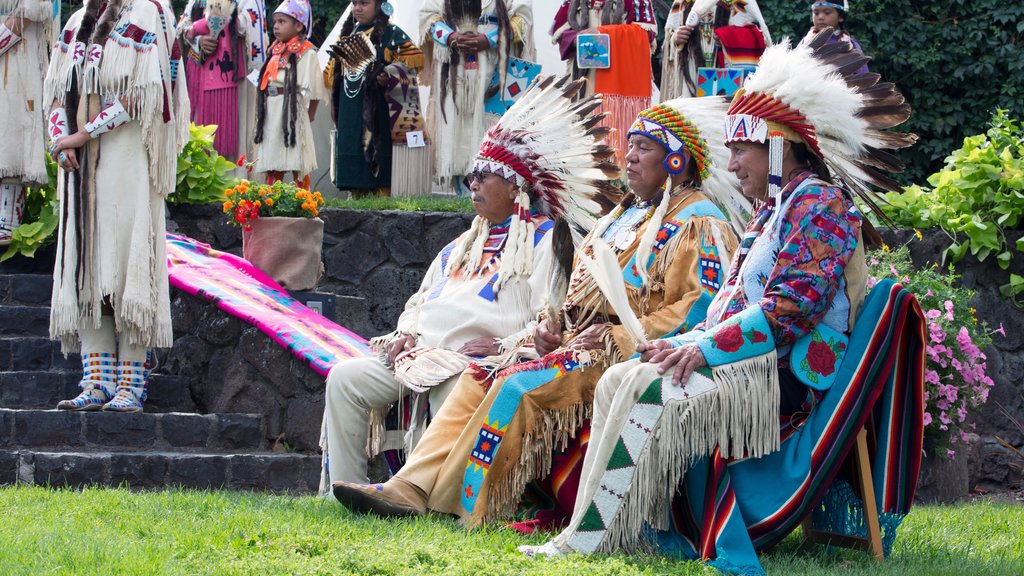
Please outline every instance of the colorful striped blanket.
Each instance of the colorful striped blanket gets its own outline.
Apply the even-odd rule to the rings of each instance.
[[[293,298],[268,276],[243,258],[214,249],[210,246],[187,237],[167,233],[167,260],[170,285],[186,293],[212,303],[225,312],[255,326],[297,357],[308,362],[314,371],[326,377],[331,367],[341,360],[373,354],[365,339],[311,310]]]

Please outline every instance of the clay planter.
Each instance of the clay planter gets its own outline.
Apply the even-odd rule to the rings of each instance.
[[[251,230],[243,229],[243,257],[272,278],[287,290],[294,291],[312,290],[320,279],[323,268],[321,257],[324,233],[324,222],[318,218],[278,217],[260,217],[251,223]]]

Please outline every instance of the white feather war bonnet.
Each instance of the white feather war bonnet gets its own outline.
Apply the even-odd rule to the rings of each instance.
[[[609,183],[619,177],[619,168],[612,160],[615,151],[604,142],[610,129],[598,125],[605,115],[597,112],[602,102],[598,95],[575,101],[586,80],[570,81],[569,77],[539,76],[488,132],[473,164],[473,172],[495,174],[518,188],[514,210],[499,268],[499,283],[532,273],[532,254],[536,227],[531,215],[530,192],[537,200],[533,210],[555,221],[563,220],[568,223],[574,245],[578,246],[594,224],[608,198],[615,198],[620,192]],[[473,223],[469,235],[453,253],[451,270],[470,269],[480,261],[488,234],[487,222],[478,216]]]
[[[756,71],[736,94],[726,116],[725,137],[727,143],[744,141],[769,144],[768,196],[776,198],[781,194],[783,141],[805,144],[809,152],[821,159],[832,175],[886,221],[878,207],[872,186],[885,190],[900,191],[902,187],[886,173],[903,171],[904,163],[885,149],[907,148],[917,141],[916,134],[887,131],[909,119],[912,110],[893,83],[880,81],[880,74],[858,71],[869,59],[844,40],[827,44],[834,31],[827,27],[808,41],[792,48],[788,40],[765,50]]]

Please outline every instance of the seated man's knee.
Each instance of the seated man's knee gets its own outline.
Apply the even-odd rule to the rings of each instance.
[[[342,361],[335,365],[328,374],[326,385],[326,401],[328,405],[339,402],[345,402],[361,404],[362,395],[358,392],[365,388],[367,372],[375,367],[372,363],[381,363],[375,356],[365,358],[355,358]]]
[[[632,368],[639,364],[639,360],[634,359],[618,363],[613,365],[606,370],[599,381],[595,393],[595,400],[604,404],[609,404],[622,384],[626,376]]]

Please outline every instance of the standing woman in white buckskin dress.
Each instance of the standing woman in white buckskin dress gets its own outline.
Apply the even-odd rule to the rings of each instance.
[[[179,73],[180,57],[172,58],[175,17],[167,0],[86,0],[85,6],[71,16],[56,43],[45,82],[45,97],[50,106],[53,155],[58,164],[59,227],[50,323],[50,337],[60,340],[65,353],[81,351],[83,364],[82,393],[57,405],[60,409],[83,410],[141,411],[146,395],[144,368],[148,348],[170,347],[172,339],[165,247],[165,197],[175,189],[177,155],[187,141],[189,111],[183,72]]]
[[[0,120],[4,137],[0,139],[0,246],[9,244],[13,230],[20,225],[25,205],[26,186],[44,186],[48,180],[45,161],[44,122],[47,110],[43,103],[43,91],[42,78],[47,67],[49,46],[54,19],[59,20],[59,0],[0,0]]]

